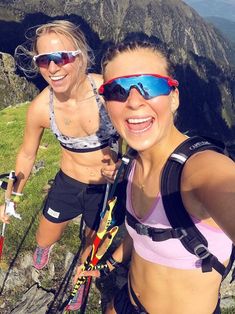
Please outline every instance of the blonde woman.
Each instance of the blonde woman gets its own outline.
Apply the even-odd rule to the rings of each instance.
[[[51,129],[61,146],[61,154],[60,169],[56,176],[52,187],[47,198],[36,236],[38,245],[33,256],[33,264],[35,268],[40,270],[47,265],[51,249],[54,243],[60,239],[64,230],[69,222],[77,216],[82,214],[86,225],[86,244],[81,260],[87,255],[96,229],[99,225],[100,213],[102,207],[106,185],[106,177],[103,176],[102,171],[112,180],[115,173],[115,164],[117,157],[111,149],[110,144],[117,134],[104,107],[103,99],[98,95],[97,89],[102,83],[102,75],[87,73],[90,65],[89,49],[84,35],[77,26],[66,20],[56,20],[40,26],[36,30],[29,54],[32,58],[32,63],[38,70],[48,85],[31,103],[28,110],[23,142],[16,159],[16,174],[18,179],[14,189],[17,194],[21,194],[31,172],[44,129]],[[10,218],[1,212],[1,220],[8,223]],[[122,223],[121,207],[117,219],[117,222]]]

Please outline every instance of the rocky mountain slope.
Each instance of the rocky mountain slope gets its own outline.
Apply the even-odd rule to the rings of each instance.
[[[96,70],[99,70],[98,64],[107,42],[119,40],[137,33],[146,34],[169,45],[172,51],[171,59],[176,65],[176,77],[180,81],[181,107],[179,111],[178,126],[185,131],[194,129],[203,134],[207,129],[208,135],[212,135],[231,142],[235,136],[235,117],[234,110],[235,86],[234,53],[230,44],[227,40],[185,3],[179,0],[78,0],[74,1],[66,0],[33,0],[0,0],[0,20],[1,25],[0,32],[0,50],[12,53],[17,44],[22,43],[24,31],[31,26],[43,23],[51,18],[68,18],[80,25],[82,30],[87,34],[87,38],[97,57]],[[15,29],[19,29],[15,36]]]
[[[219,58],[227,63],[229,58],[230,48],[228,43],[211,27],[206,24],[200,16],[196,14],[193,10],[180,0],[152,1],[154,0],[91,0],[87,1],[83,0],[72,1],[68,0],[60,0],[56,1],[37,0],[31,1],[20,0],[16,1],[12,0],[0,0],[0,20],[5,21],[23,23],[24,29],[33,24],[39,24],[43,22],[47,19],[42,14],[52,17],[70,15],[77,15],[77,21],[81,23],[86,28],[87,32],[92,31],[102,40],[120,40],[130,32],[143,32],[149,35],[157,36],[158,38],[167,43],[172,42],[197,54],[215,60]],[[39,11],[41,14],[34,14]]]
[[[234,46],[235,44],[235,21],[232,21],[224,18],[211,16],[205,18],[210,23],[211,23],[219,30],[220,30],[224,37],[225,37],[233,43]]]

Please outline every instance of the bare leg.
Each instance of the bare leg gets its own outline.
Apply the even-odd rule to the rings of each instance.
[[[107,304],[105,312],[105,314],[116,314],[115,308],[114,310],[113,299],[111,302]]]
[[[43,216],[42,215],[40,222],[36,235],[36,239],[39,246],[43,248],[50,246],[56,242],[60,239],[63,233],[63,232],[67,225],[69,221],[64,222],[60,223],[53,223],[48,220]]]

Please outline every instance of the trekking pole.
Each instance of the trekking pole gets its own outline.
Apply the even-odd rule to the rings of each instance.
[[[104,198],[103,205],[100,215],[102,217],[105,212],[106,206],[107,206],[108,198],[110,190],[111,183],[107,183],[106,186],[105,194]]]
[[[3,180],[0,180],[0,188],[1,188],[5,190],[7,189],[7,182]],[[2,173],[4,174],[0,174],[0,179],[7,178],[9,177],[10,173]]]
[[[112,229],[105,234],[105,238],[99,248],[96,254],[93,258],[91,262],[86,266],[85,264],[85,270],[93,270],[98,269],[99,271],[102,267],[96,266],[107,251],[112,243],[114,238],[120,228],[117,226],[112,227]],[[85,287],[84,292],[83,302],[79,312],[80,314],[84,314],[85,313],[90,289],[92,280],[92,276],[87,277],[83,276],[80,278],[86,283]]]
[[[8,207],[11,206],[12,206],[11,197],[13,186],[15,178],[15,172],[13,171],[11,171],[9,175],[9,177],[6,190],[5,193],[5,202],[4,207],[5,205],[4,212],[4,213],[7,212]],[[3,249],[4,241],[4,237],[6,225],[6,223],[3,223],[2,228],[0,239],[0,260],[1,258]]]
[[[103,256],[100,256],[100,251],[99,254],[98,252],[99,246],[106,233],[111,225],[112,221],[112,211],[114,207],[116,202],[116,198],[110,202],[109,203],[109,208],[102,219],[98,230],[95,238],[93,242],[91,251],[89,255],[83,265],[82,270],[82,271],[87,270],[92,263],[94,258],[97,258],[95,253],[98,253],[100,258]],[[72,291],[69,296],[62,305],[61,308],[66,310],[62,313],[67,313],[70,311],[72,311],[69,306],[79,289],[81,285],[87,283],[88,281],[87,282],[88,277],[82,277],[80,278],[79,278],[74,286]],[[87,297],[88,296],[83,294],[83,300],[87,299]],[[88,292],[89,291],[89,287],[87,288],[85,287],[84,291]],[[103,254],[105,253],[103,250]],[[83,305],[82,303],[81,308]]]
[[[105,207],[103,206],[100,224],[95,238],[93,242],[92,249],[88,257],[83,265],[83,270],[88,270],[89,265],[94,265],[93,258],[96,258],[96,253],[98,253],[98,249],[101,242],[107,232],[111,230],[114,226],[115,222],[113,219],[113,213],[114,209],[117,199],[114,195],[118,183],[120,178],[130,161],[136,154],[134,150],[130,148],[127,152],[122,158],[122,161],[116,176],[110,192],[107,198],[106,205]],[[71,293],[62,305],[60,309],[63,310],[65,307],[65,312],[62,313],[67,313],[70,311],[69,306],[79,289],[81,285],[85,283],[87,279],[87,276],[82,280],[78,279]],[[88,295],[83,296],[83,300],[87,299]],[[114,237],[112,237],[109,246],[110,246],[112,241]],[[111,187],[106,187],[106,193],[108,189]],[[86,290],[89,294],[89,289],[83,289]],[[105,253],[103,251],[103,256]],[[83,312],[84,314],[85,308]],[[83,308],[83,303],[82,306]]]

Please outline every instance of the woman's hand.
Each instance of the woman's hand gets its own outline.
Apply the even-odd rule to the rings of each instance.
[[[4,223],[8,224],[10,223],[10,219],[9,215],[6,215],[5,212],[5,204],[1,205],[0,206],[0,220]]]
[[[76,270],[76,273],[73,279],[73,284],[77,284],[76,283],[79,278],[83,276],[87,277],[91,276],[96,277],[100,277],[100,271],[98,270],[91,270],[87,271],[83,270],[84,265],[79,265]]]
[[[101,173],[104,178],[105,176],[106,181],[112,184],[113,183],[115,179],[119,168],[121,164],[121,160],[118,160],[116,163],[110,164],[105,165],[101,170]],[[120,177],[119,182],[123,180],[123,173]]]

